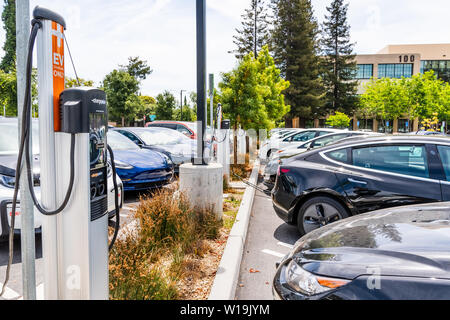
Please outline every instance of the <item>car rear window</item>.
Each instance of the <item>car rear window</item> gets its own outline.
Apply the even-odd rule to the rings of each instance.
[[[327,156],[328,157],[333,160],[344,163],[348,163],[348,149],[340,149],[342,150],[338,150],[330,152],[326,154]]]

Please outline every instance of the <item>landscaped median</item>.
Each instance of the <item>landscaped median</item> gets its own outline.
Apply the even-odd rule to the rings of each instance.
[[[120,300],[206,300],[209,296],[221,263],[222,256],[229,240],[229,235],[235,227],[236,218],[241,223],[239,216],[242,210],[241,203],[249,205],[248,192],[228,188],[224,193],[224,215],[222,221],[217,221],[214,214],[192,208],[184,195],[174,190],[163,190],[142,199],[134,215],[132,226],[124,229],[110,255],[110,298]]]

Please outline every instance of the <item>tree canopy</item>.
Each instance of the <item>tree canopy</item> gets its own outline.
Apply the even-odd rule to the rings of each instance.
[[[237,35],[234,36],[234,43],[237,47],[235,51],[237,59],[241,59],[246,55],[253,51],[255,58],[264,46],[269,44],[268,13],[267,11],[266,0],[251,0],[250,4],[250,8],[246,9],[245,12],[242,16],[242,29],[236,29]]]
[[[275,61],[277,66],[281,71],[282,76],[292,85],[285,91],[286,102],[291,105],[291,117],[298,116],[305,118],[311,118],[316,114],[320,113],[324,103],[324,89],[320,75],[321,73],[318,53],[319,51],[319,44],[318,40],[319,30],[317,21],[314,16],[312,6],[310,0],[273,0],[274,24],[271,36],[271,45]]]
[[[273,58],[271,57],[267,45],[259,54],[258,58],[254,57],[253,53],[246,55],[236,68],[230,72],[222,74],[223,81],[219,85],[221,92],[221,99],[225,116],[230,118],[235,128],[240,125],[244,130],[253,129],[271,129],[275,126],[275,122],[282,118],[289,110],[289,106],[285,105],[283,93],[289,86],[289,82],[283,79],[280,75],[280,70],[276,68]]]
[[[361,95],[359,112],[368,117],[372,117],[383,120],[392,120],[405,115],[409,119],[422,118],[420,119],[432,118],[436,112],[439,119],[446,120],[450,119],[450,84],[443,81],[437,78],[432,70],[424,74],[419,74],[415,75],[411,78],[393,79],[389,78],[374,79],[366,85],[366,92]]]
[[[4,6],[2,14],[3,27],[6,33],[6,39],[3,46],[4,55],[0,64],[0,69],[6,72],[11,72],[15,70],[16,54],[16,13],[15,0],[4,0]]]
[[[334,0],[327,9],[328,13],[323,24],[322,39],[322,51],[323,57],[321,61],[323,69],[322,77],[327,91],[326,98],[326,106],[325,113],[332,112],[339,110],[348,113],[352,113],[356,106],[356,101],[357,81],[354,80],[354,74],[356,70],[356,62],[354,52],[354,44],[350,42],[350,27],[347,21],[348,4],[344,4],[344,0]]]
[[[156,104],[155,114],[157,120],[171,120],[173,119],[176,107],[176,100],[173,94],[168,91],[166,91],[161,94],[158,95],[156,99],[157,103]]]

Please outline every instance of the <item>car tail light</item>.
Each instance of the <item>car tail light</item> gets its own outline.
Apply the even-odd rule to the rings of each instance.
[[[286,174],[290,172],[290,170],[288,169],[281,169],[281,173]]]
[[[280,165],[278,168],[278,170],[277,175],[280,176],[282,172],[284,174],[291,172],[290,171],[289,169],[282,169]]]

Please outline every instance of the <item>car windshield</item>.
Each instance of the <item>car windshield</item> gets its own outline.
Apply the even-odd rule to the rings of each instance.
[[[107,137],[108,141],[108,145],[110,145],[113,150],[136,150],[140,149],[137,145],[127,138],[120,134],[114,131],[109,131]]]
[[[13,155],[18,154],[19,150],[19,146],[18,125],[17,121],[10,121],[12,122],[0,123],[0,155]],[[32,138],[33,148],[33,154],[39,154],[39,131],[37,122],[33,122]]]
[[[191,139],[188,138],[184,135],[174,130],[147,130],[142,130],[134,131],[135,135],[136,134],[143,140],[146,145],[153,146],[158,146],[183,144],[187,143],[191,143]]]

